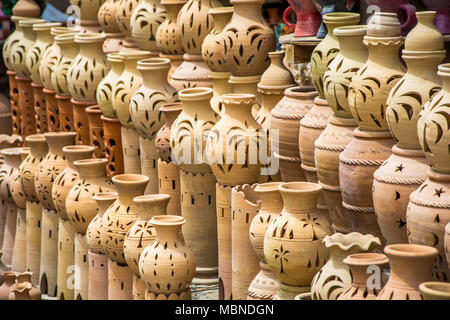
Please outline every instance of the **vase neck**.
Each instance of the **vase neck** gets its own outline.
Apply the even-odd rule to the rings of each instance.
[[[261,2],[257,3],[248,3],[236,2],[238,3],[233,3],[233,16],[239,17],[243,17],[246,20],[254,21],[262,23],[265,25],[267,24],[264,19],[262,15],[262,4]]]
[[[312,212],[317,210],[318,199],[320,195],[321,189],[315,187],[311,188],[307,187],[294,188],[286,190],[285,188],[279,188],[283,199],[284,205],[284,210],[285,210],[294,215],[298,214],[302,215],[303,214]]]
[[[79,43],[79,54],[83,56],[86,56],[91,59],[96,58],[98,58],[98,54],[94,54],[99,52],[103,52],[103,42],[94,42],[92,43]]]
[[[445,92],[450,92],[450,72],[444,72],[440,71],[439,74],[439,75],[442,80],[442,90],[447,91]]]
[[[71,43],[58,44],[61,50],[61,54],[63,58],[67,58],[70,59],[75,57],[79,52],[79,46],[75,42],[71,42]]]
[[[160,242],[169,241],[175,241],[180,239],[181,230],[181,226],[179,225],[164,225],[166,226],[159,225],[155,225],[155,228],[157,236],[157,240],[162,241]]]
[[[139,219],[146,221],[150,221],[152,217],[166,215],[167,213],[167,208],[170,198],[169,196],[160,194],[162,195],[152,195],[139,197],[135,198],[135,202],[137,210],[139,213]]]
[[[44,157],[48,152],[48,145],[43,135],[42,138],[34,140],[27,140],[30,150],[30,154],[34,157]]]
[[[183,7],[184,3],[176,3],[170,4],[172,3],[170,3],[164,4],[164,5],[166,9],[167,13],[166,21],[171,21],[171,20],[176,22],[176,17],[177,19],[178,14],[182,7]]]
[[[170,67],[168,68],[162,68],[158,70],[157,69],[147,70],[139,70],[142,76],[143,82],[144,85],[151,88],[164,88],[168,86],[168,82],[167,78]]]
[[[36,41],[40,41],[46,43],[53,43],[54,39],[54,38],[51,34],[51,33],[50,29],[46,30],[42,30],[36,31],[37,36],[36,37]]]
[[[228,117],[234,119],[242,120],[242,122],[246,121],[253,118],[252,114],[252,110],[253,104],[225,104],[225,112],[224,117]]]
[[[345,57],[362,63],[366,62],[368,55],[368,49],[364,46],[363,41],[364,35],[355,35],[353,36],[342,36],[338,37],[340,48],[340,53]]]
[[[438,65],[441,63],[445,56],[445,54],[441,56],[437,55],[432,55],[426,54],[422,56],[412,56],[405,53],[407,51],[403,51],[403,55],[402,57],[405,62],[407,66],[407,74],[414,75],[418,77],[432,81],[438,84],[441,82],[437,74]]]
[[[116,179],[112,179],[116,188],[118,195],[118,200],[123,204],[131,205],[134,204],[133,200],[135,197],[143,195],[145,191],[146,187],[148,183],[148,179],[132,181],[133,180],[120,181]]]
[[[79,174],[80,179],[85,179],[106,178],[106,169],[107,159],[89,159],[87,160],[77,160],[74,164]]]
[[[378,64],[387,68],[396,70],[401,68],[401,63],[399,55],[399,52],[403,42],[401,37],[393,37],[381,39],[374,37],[370,37],[366,36],[364,40],[369,52],[368,60],[375,64]]]
[[[62,157],[63,153],[62,149],[66,146],[73,145],[75,145],[75,138],[76,134],[73,132],[74,133],[60,134],[54,134],[50,133],[45,135],[49,148],[49,153],[57,154],[57,155]]]
[[[15,153],[13,153],[6,155],[4,155],[5,159],[5,165],[9,166],[13,168],[18,168],[20,165],[22,161],[22,158],[19,152]]]

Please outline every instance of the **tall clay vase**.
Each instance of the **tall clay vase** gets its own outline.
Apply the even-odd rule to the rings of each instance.
[[[56,208],[52,200],[52,188],[55,180],[67,165],[66,159],[62,149],[66,146],[75,144],[75,132],[58,132],[56,133],[48,133],[44,134],[48,144],[49,150],[46,156],[40,163],[36,170],[35,179],[35,186],[37,198],[43,207],[41,222],[41,250],[40,281],[40,288],[42,292],[46,293],[50,296],[56,296],[57,284],[58,237],[58,218]]]
[[[424,105],[440,87],[441,81],[436,72],[438,65],[445,57],[444,43],[442,37],[433,24],[435,12],[418,12],[417,17],[419,21],[417,25],[408,35],[405,40],[405,47],[402,56],[408,67],[407,72],[391,91],[387,100],[386,116],[390,131],[397,143],[393,148],[393,154],[374,174],[373,196],[375,210],[382,234],[387,244],[402,243],[407,243],[406,211],[409,201],[410,194],[414,191],[426,180],[428,165],[423,152],[420,148],[419,137],[417,131],[417,122]],[[387,201],[393,201],[393,205],[386,206]]]
[[[425,104],[418,121],[418,134],[421,147],[431,167],[428,172],[428,179],[415,191],[410,196],[410,201],[406,215],[408,236],[409,243],[429,245],[438,249],[438,256],[433,271],[433,278],[438,281],[446,281],[450,278],[449,267],[445,260],[445,249],[444,245],[445,227],[450,221],[449,211],[450,205],[449,191],[450,187],[450,156],[448,152],[448,144],[450,133],[447,121],[450,111],[448,104],[450,88],[450,64],[439,65],[438,73],[443,83],[442,90],[435,94],[429,102]]]
[[[321,186],[317,184],[304,182],[293,182],[280,185],[279,189],[283,198],[284,206],[282,213],[268,226],[264,240],[264,255],[271,270],[280,279],[280,290],[276,299],[293,300],[298,294],[309,292],[312,280],[315,275],[325,264],[329,256],[329,251],[322,242],[325,236],[334,233],[325,215],[317,209],[317,203],[321,190]]]
[[[306,177],[304,172],[301,167],[301,163],[298,136],[299,138],[300,123],[301,119],[309,112],[312,107],[314,98],[318,95],[313,86],[306,86],[302,87],[292,87],[285,90],[283,98],[279,101],[271,112],[270,130],[278,130],[279,134],[278,144],[277,140],[273,141],[274,157],[278,158],[280,169],[281,178],[283,182],[306,181]]]
[[[124,40],[116,17],[118,6],[120,0],[107,0],[100,6],[97,17],[101,27],[102,31],[106,33],[107,39],[104,44],[103,50],[105,54],[113,53],[118,52],[122,49]]]
[[[104,116],[100,116],[103,122],[103,126],[105,145],[105,154],[107,158],[107,173],[108,179],[115,175],[124,173],[124,157],[122,145],[122,140],[121,125],[119,119],[109,118]]]
[[[180,169],[176,164],[172,162],[171,154],[170,139],[171,126],[182,111],[182,104],[178,102],[179,103],[171,103],[165,104],[160,107],[160,111],[164,114],[165,122],[164,126],[159,130],[155,137],[156,149],[160,158],[158,161],[158,180],[159,178],[158,189],[160,194],[166,194],[171,195],[167,209],[167,214],[172,215],[181,215],[181,205],[180,182]]]
[[[133,40],[132,35],[132,31],[130,22],[133,12],[139,4],[140,0],[118,0],[116,5],[117,7],[115,12],[117,21],[119,28],[125,39],[124,45],[123,43],[124,48],[135,48],[136,46]]]
[[[186,300],[190,299],[190,284],[195,274],[196,260],[194,253],[189,247],[185,245],[182,235],[181,226],[185,223],[185,219],[180,216],[158,216],[151,218],[150,223],[154,226],[156,233],[156,237],[154,242],[146,247],[142,252],[139,261],[139,268],[141,276],[150,291],[149,300]]]
[[[15,16],[32,17],[39,17],[41,13],[41,9],[37,3],[33,0],[20,0],[14,5],[13,9],[13,13]]]
[[[127,264],[134,273],[133,288],[133,300],[144,300],[146,287],[141,278],[140,277],[139,262],[142,251],[155,240],[156,236],[155,228],[149,221],[155,216],[159,216],[166,215],[167,211],[167,206],[170,199],[170,195],[160,194],[156,194],[154,195],[149,195],[139,196],[134,198],[135,208],[139,216],[128,231],[123,243],[123,251]]]
[[[172,85],[178,90],[195,87],[211,87],[212,85],[209,79],[209,69],[203,60],[201,54],[202,48],[202,44],[205,38],[210,32],[214,26],[213,19],[209,13],[209,9],[222,6],[217,0],[188,0],[181,9],[178,15],[176,32],[180,37],[183,48],[186,53],[183,57],[184,61],[172,75]]]
[[[283,183],[279,182],[271,182],[258,185],[254,190],[258,193],[261,204],[258,214],[254,217],[250,225],[249,232],[250,240],[253,248],[260,261],[260,271],[253,279],[247,290],[247,300],[271,300],[275,297],[279,290],[279,279],[273,274],[268,265],[264,253],[264,238],[268,225],[273,222],[276,217],[280,215],[283,209],[283,200],[278,188]]]
[[[261,8],[265,1],[259,0],[246,1],[238,0],[233,0],[229,2],[234,6],[233,15],[231,20],[223,31],[222,50],[223,55],[230,72],[234,76],[251,76],[260,75],[270,66],[270,61],[267,54],[275,50],[276,44],[274,33],[262,15]]]
[[[137,64],[139,60],[146,59],[151,57],[151,53],[147,51],[129,51],[121,53],[124,65],[124,69],[121,75],[112,86],[112,106],[115,114],[122,125],[122,137],[124,164],[124,172],[130,174],[141,174],[139,140],[139,134],[132,122],[130,112],[130,102],[132,97],[142,84],[142,77],[140,73],[137,69]]]
[[[434,260],[436,258],[438,250],[435,248],[423,245],[411,244],[393,244],[385,247],[384,251],[389,260],[390,266],[390,276],[388,281],[377,297],[377,300],[424,300],[419,290],[419,285],[424,282],[431,281],[433,272],[432,272]]]
[[[172,161],[180,167],[181,201],[181,214],[186,220],[186,224],[183,228],[186,243],[193,251],[196,257],[197,265],[196,276],[193,282],[199,284],[213,285],[217,284],[218,253],[217,238],[216,197],[216,179],[207,163],[206,154],[204,158],[204,152],[208,135],[217,120],[217,116],[210,107],[210,99],[214,96],[211,88],[192,88],[180,91],[178,95],[183,105],[183,110],[173,124],[170,136],[170,144],[172,151]]]
[[[375,248],[381,246],[381,241],[376,237],[370,234],[364,235],[355,232],[347,234],[338,233],[325,237],[324,242],[325,246],[330,249],[330,258],[322,268],[315,276],[311,284],[311,292],[312,300],[337,300],[343,292],[351,286],[353,277],[349,267],[342,261],[349,255],[366,252],[370,252]]]
[[[156,41],[156,31],[166,18],[167,12],[160,0],[142,0],[144,1],[139,1],[139,3],[132,13],[130,22],[131,30],[131,34],[134,41],[139,49],[154,52],[159,52]]]
[[[98,213],[88,226],[86,233],[86,239],[89,251],[88,253],[89,265],[89,281],[88,300],[108,300],[108,258],[101,243],[100,231],[102,218],[107,209],[117,200],[117,193],[113,192],[105,193],[99,193],[93,196],[93,198],[97,203],[99,207]]]
[[[117,117],[114,111],[112,103],[112,95],[113,87],[123,71],[124,68],[122,56],[118,53],[111,53],[106,56],[108,61],[111,65],[111,69],[104,79],[102,79],[98,86],[96,93],[96,99],[99,106],[104,116],[110,118],[115,118]]]
[[[26,257],[27,265],[27,269],[33,273],[32,280],[33,284],[38,285],[39,283],[41,248],[41,223],[43,206],[38,201],[35,186],[35,177],[39,164],[45,157],[48,152],[48,146],[44,134],[37,134],[26,137],[25,141],[30,148],[30,152],[26,159],[21,164],[19,168],[20,175],[26,199],[26,218],[27,252]]]
[[[352,132],[356,127],[356,123],[350,112],[348,100],[348,90],[352,77],[367,60],[367,49],[363,43],[363,38],[366,33],[366,26],[345,26],[334,29],[334,35],[339,43],[340,51],[330,64],[323,77],[324,93],[328,103],[334,114],[330,119],[330,122],[315,143],[315,161],[317,169],[318,181],[322,185],[324,198],[329,210],[334,229],[338,232],[347,233],[351,231],[347,222],[345,210],[342,205],[342,198],[339,183],[339,156],[353,137]]]
[[[105,149],[105,140],[104,135],[103,122],[101,118],[102,117],[102,113],[98,105],[94,105],[86,108],[85,111],[87,113],[89,129],[89,141],[91,145],[95,147],[94,158],[102,158],[106,156]]]
[[[163,115],[160,111],[160,107],[165,103],[172,102],[177,100],[177,91],[167,82],[167,75],[170,68],[170,60],[161,58],[153,58],[138,61],[138,70],[142,75],[143,81],[142,85],[136,92],[131,99],[129,107],[130,116],[134,126],[138,131],[140,135],[141,165],[141,173],[149,177],[150,181],[146,190],[146,194],[158,194],[158,160],[159,156],[156,149],[155,140],[156,134],[163,125],[164,121]]]
[[[375,300],[384,284],[382,279],[383,273],[383,267],[388,264],[389,261],[384,254],[376,253],[355,253],[347,256],[342,262],[349,266],[352,277],[352,285],[342,293],[337,300]]]
[[[64,146],[62,151],[68,165],[59,173],[53,184],[52,191],[52,200],[58,215],[58,259],[57,264],[58,268],[57,277],[57,298],[61,300],[73,300],[74,296],[74,291],[73,287],[69,285],[71,282],[72,272],[67,272],[73,268],[74,260],[74,252],[75,230],[68,219],[66,208],[66,199],[68,194],[71,189],[79,180],[78,172],[74,165],[75,161],[84,159],[88,159],[92,157],[95,148],[91,146],[72,146]]]
[[[6,265],[10,266],[12,264],[14,244],[16,228],[17,214],[17,207],[12,196],[11,189],[12,179],[22,161],[20,153],[21,149],[19,148],[8,148],[2,150],[0,152],[5,161],[0,170],[0,196],[6,203],[7,208],[6,217],[4,224],[4,230],[3,241],[1,250],[3,253],[2,258],[2,262]]]
[[[11,290],[11,286],[15,285],[16,277],[16,272],[12,271],[5,271],[1,274],[4,280],[3,284],[0,287],[0,300],[8,300]]]

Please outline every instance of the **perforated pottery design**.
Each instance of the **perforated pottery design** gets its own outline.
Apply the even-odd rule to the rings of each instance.
[[[167,12],[166,18],[159,27],[156,32],[156,42],[157,46],[164,54],[173,55],[179,55],[184,53],[180,34],[177,30],[177,20],[178,14],[180,10],[185,3],[183,0],[173,3],[168,2],[164,4],[166,8]]]
[[[156,44],[156,32],[165,19],[167,14],[166,8],[162,5],[160,0],[142,0],[133,12],[130,23],[132,36],[134,41],[140,50],[159,51],[159,49]]]
[[[121,0],[107,0],[101,6],[98,12],[98,19],[100,24],[103,31],[107,33],[121,33],[119,26],[116,16],[117,12],[118,5]]]
[[[139,4],[140,0],[119,0],[119,2],[116,11],[116,17],[120,30],[126,38],[131,38],[131,27],[130,22],[133,12]]]

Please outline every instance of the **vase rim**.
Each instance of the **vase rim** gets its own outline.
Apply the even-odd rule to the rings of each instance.
[[[13,148],[9,148],[1,149],[0,152],[1,154],[5,156],[20,156],[21,147],[11,147]]]
[[[290,96],[317,96],[318,93],[317,92],[316,88],[312,85],[308,86],[294,86],[290,87],[285,90],[285,95]]]
[[[19,20],[19,26],[24,27],[31,27],[35,24],[45,23],[45,20],[41,19],[34,18],[36,19],[25,19]]]
[[[437,12],[433,10],[428,10],[424,11],[419,11],[415,12],[417,18],[427,16],[433,17],[433,18],[435,17]]]
[[[368,131],[362,130],[358,127],[354,129],[353,133],[353,137],[365,139],[363,138],[372,139],[392,139],[392,135],[390,131]]]
[[[391,255],[405,257],[429,257],[434,256],[439,252],[436,248],[424,245],[416,244],[393,244],[385,247],[384,251],[387,255]]]
[[[21,149],[19,153],[21,154],[19,155],[26,155],[30,153],[30,147],[23,147],[19,148]]]
[[[94,105],[87,107],[85,110],[87,114],[102,114],[102,112],[99,106],[97,105]]]
[[[78,167],[82,167],[89,166],[95,164],[102,164],[106,165],[108,163],[108,159],[104,158],[93,158],[89,159],[86,159],[78,160],[74,162],[74,165]]]
[[[446,53],[446,49],[438,50],[422,50],[424,51],[409,50],[403,49],[402,52],[402,58],[413,59],[431,58],[432,57],[438,58],[442,57],[445,58]],[[424,57],[424,56],[428,56],[429,57]]]
[[[449,76],[450,74],[450,63],[445,63],[438,66],[438,75],[445,76]]]
[[[165,68],[170,69],[171,65],[170,59],[164,58],[159,58],[151,57],[153,58],[149,58],[143,59],[138,61],[137,65],[138,65],[137,69],[140,70],[149,70]]]
[[[76,132],[46,132],[48,133],[44,133],[44,136],[47,140],[47,138],[62,137],[74,137],[76,136]]]
[[[80,34],[80,33],[75,36],[75,42],[78,43],[96,43],[100,42],[103,43],[106,39],[106,35],[99,33],[90,33]]]
[[[430,281],[428,282],[420,283],[419,288],[421,292],[435,296],[446,296],[450,297],[450,283],[446,282]]]
[[[348,36],[362,35],[366,35],[367,33],[367,25],[351,25],[349,26],[344,26],[338,27],[333,31],[334,35],[343,37]]]
[[[360,15],[359,13],[349,12],[330,12],[332,13],[328,13],[323,16],[323,20],[325,23],[330,22],[340,22],[344,23],[344,22],[356,20],[360,21]]]
[[[29,282],[23,282],[19,283],[16,283],[10,287],[10,290],[13,291],[22,293],[23,292],[27,290],[31,290],[32,288],[32,284]]]
[[[118,197],[118,193],[116,192],[100,192],[102,193],[97,193],[93,196],[92,197],[93,200],[98,201],[109,201],[116,200]]]
[[[278,187],[280,191],[280,192],[287,193],[306,193],[316,191],[320,191],[323,189],[322,186],[316,183],[306,182],[286,182],[288,183],[283,183]]]
[[[160,109],[161,112],[174,112],[181,111],[183,110],[181,102],[169,102],[171,103],[166,103],[161,106]]]
[[[120,174],[122,175],[117,175],[113,177],[112,176],[112,181],[114,184],[118,183],[125,184],[129,184],[131,185],[137,183],[144,183],[149,181],[150,180],[147,176],[139,174]]]
[[[259,184],[256,186],[254,191],[258,193],[267,193],[272,192],[279,191],[279,186],[283,184],[283,182],[267,182],[269,183],[265,183]]]
[[[132,50],[128,51],[120,52],[120,56],[121,56],[123,60],[140,60],[149,58],[152,56],[150,51],[135,50]]]
[[[221,14],[226,15],[232,13],[233,13],[234,9],[233,6],[221,6],[223,7],[218,7],[212,8],[208,10],[208,14],[216,15],[220,15]]]
[[[149,195],[143,195],[133,198],[133,202],[136,204],[148,203],[157,202],[165,200],[170,200],[170,195],[166,194],[151,194]]]
[[[27,142],[45,142],[46,140],[44,134],[34,134],[26,137],[25,140]]]
[[[398,147],[398,146],[396,143],[392,148],[392,153],[401,156],[411,158],[424,158],[425,156],[425,154],[423,150],[419,149],[407,149]]]
[[[54,27],[61,26],[63,25],[59,22],[47,22],[43,23],[33,24],[33,30],[36,31],[50,31],[51,33],[51,29]]]
[[[186,223],[186,221],[183,217],[179,216],[171,215],[159,215],[161,216],[156,216],[151,219],[150,223],[154,225],[155,226],[180,226]]]
[[[95,151],[95,147],[94,146],[80,145],[69,145],[71,146],[66,146],[62,148],[63,153],[78,154],[76,153],[85,152],[91,152]]]
[[[166,5],[183,5],[188,1],[186,0],[178,0],[180,1],[174,0],[161,0],[161,4]]]
[[[13,15],[12,17],[11,15],[11,21],[16,22],[16,21],[25,20],[35,19],[37,18],[29,17],[21,16],[17,16]]]
[[[358,253],[349,255],[342,261],[345,263],[349,265],[362,266],[367,266],[375,264],[388,264],[389,262],[388,258],[384,254],[372,252],[366,252],[362,253]]]
[[[235,76],[231,75],[230,78],[229,83],[236,84],[244,84],[259,83],[261,79],[262,75],[250,76]]]
[[[352,232],[347,234],[339,233],[335,233],[332,235],[327,235],[322,241],[326,248],[337,247],[344,251],[348,251],[356,247],[360,248],[363,250],[368,251],[373,245],[382,246],[379,238],[371,234],[363,234],[356,232]]]
[[[199,87],[195,88],[190,88],[184,89],[178,92],[178,96],[181,101],[195,101],[209,98],[213,96],[213,90],[212,88],[204,87]]]
[[[67,33],[79,33],[77,32],[79,31],[74,28],[60,26],[56,26],[56,27],[51,28],[51,35],[55,36]]]
[[[117,52],[113,52],[115,53],[108,53],[107,56],[107,60],[110,62],[123,62],[123,56],[119,53]]]
[[[75,32],[69,32],[67,33],[61,34],[54,37],[54,39],[55,43],[60,44],[71,43],[75,43],[75,36],[79,33]]]
[[[16,279],[17,276],[17,273],[13,271],[10,270],[2,272],[2,275],[8,277],[12,277],[13,275]]]
[[[223,94],[222,97],[222,102],[225,104],[237,105],[246,104],[250,104],[252,105],[256,103],[256,97],[254,94],[238,93],[231,93],[229,94]]]

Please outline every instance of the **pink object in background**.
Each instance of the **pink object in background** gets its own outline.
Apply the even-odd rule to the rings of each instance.
[[[410,4],[410,0],[370,0],[368,4],[377,6],[380,8],[379,12],[391,12],[396,13],[398,17],[401,24],[401,34],[406,35],[417,23],[416,12],[416,8],[414,5]],[[449,0],[437,0],[440,1],[449,2]],[[437,1],[433,0],[431,1]]]
[[[303,37],[314,36],[316,35],[321,23],[321,15],[316,8],[311,0],[288,0],[290,6],[285,11],[283,15],[283,19],[286,25],[292,28],[295,28],[294,37]],[[294,11],[296,16],[296,22],[288,21],[292,11]]]
[[[436,17],[434,22],[438,30],[443,34],[450,34],[450,0],[423,0],[424,5],[430,10],[436,11]]]

